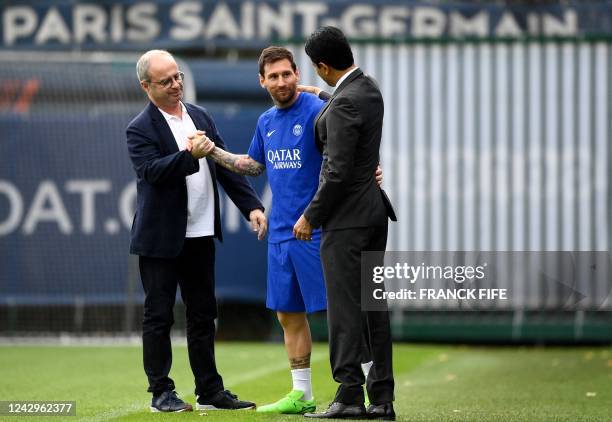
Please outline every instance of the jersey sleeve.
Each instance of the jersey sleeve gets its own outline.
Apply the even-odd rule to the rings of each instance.
[[[257,124],[248,152],[249,156],[256,161],[264,165],[265,165],[265,158],[264,143],[262,135],[263,128],[262,125],[262,120],[260,119]]]

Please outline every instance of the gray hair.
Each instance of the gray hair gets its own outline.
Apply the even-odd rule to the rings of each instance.
[[[173,57],[168,51],[164,50],[154,49],[146,52],[140,57],[136,65],[136,69],[137,75],[139,81],[149,81],[149,76],[148,72],[150,63],[150,57],[160,55],[165,55]]]

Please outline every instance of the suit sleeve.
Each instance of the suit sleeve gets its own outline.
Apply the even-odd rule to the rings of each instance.
[[[321,226],[337,203],[341,201],[344,196],[344,186],[351,176],[354,168],[354,159],[360,133],[361,121],[359,112],[348,98],[339,97],[335,101],[326,112],[327,140],[327,161],[321,172],[321,180],[318,190],[304,213],[307,220],[315,228]]]
[[[322,90],[317,97],[321,100],[325,102],[329,101],[332,95],[331,94],[327,92]]]
[[[127,128],[127,141],[130,158],[137,175],[152,185],[161,184],[174,181],[179,181],[187,176],[199,171],[199,163],[189,152],[185,150],[164,156],[161,155],[160,144],[152,139],[142,130],[137,127],[132,125]]]
[[[256,209],[265,210],[253,188],[245,177],[235,173],[216,163],[215,168],[217,179],[225,191],[232,201],[238,208],[246,219],[248,219],[250,212]],[[206,113],[206,118],[212,131],[212,139],[216,146],[226,151],[227,148],[211,117]]]

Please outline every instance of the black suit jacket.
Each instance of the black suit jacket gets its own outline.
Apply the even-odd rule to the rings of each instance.
[[[330,230],[384,225],[388,217],[395,218],[391,204],[375,181],[375,171],[379,161],[379,151],[381,140],[384,109],[383,99],[376,83],[358,68],[341,83],[315,120],[315,140],[323,154],[323,161],[320,175],[319,188],[304,214],[309,223],[315,228],[322,226],[324,230]]]
[[[127,128],[127,143],[130,157],[137,176],[137,201],[136,212],[132,226],[130,252],[137,255],[169,258],[177,256],[182,249],[186,233],[187,217],[187,190],[185,177],[199,171],[199,163],[187,150],[180,151],[169,126],[162,114],[155,105],[149,103],[147,107],[131,121]],[[217,180],[246,218],[253,209],[264,209],[252,187],[246,179],[218,165],[212,160],[207,158],[214,189],[215,220],[214,225],[215,236],[222,241],[222,238]],[[219,147],[225,149],[225,145],[211,117],[204,108],[185,103],[186,108],[197,129],[205,131],[208,137]]]

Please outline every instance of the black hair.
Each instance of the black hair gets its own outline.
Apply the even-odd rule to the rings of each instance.
[[[345,36],[341,30],[332,26],[326,26],[318,29],[309,36],[305,44],[305,50],[311,61],[315,64],[323,63],[337,70],[345,70],[354,64],[354,60],[351,48]]]

